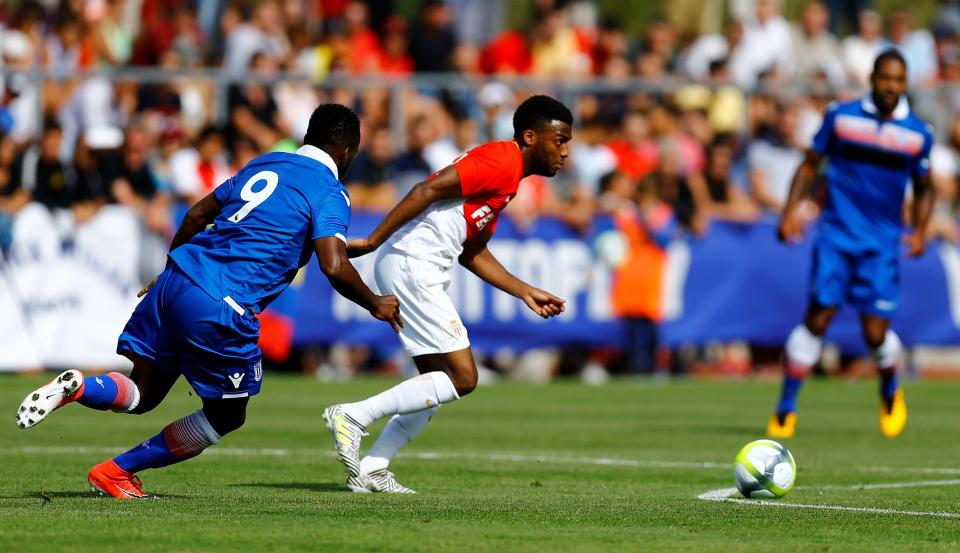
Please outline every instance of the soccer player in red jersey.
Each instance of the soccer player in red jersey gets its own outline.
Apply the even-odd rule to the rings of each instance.
[[[400,340],[421,374],[363,401],[333,405],[324,410],[324,419],[333,436],[334,447],[348,474],[347,487],[356,492],[414,493],[398,483],[388,468],[390,461],[403,446],[420,434],[441,404],[452,402],[473,391],[477,383],[477,370],[465,328],[445,290],[450,283],[449,270],[455,260],[493,286],[524,301],[529,308],[545,319],[564,312],[564,300],[522,281],[509,273],[493,256],[487,247],[501,212],[515,196],[521,179],[530,175],[554,176],[568,158],[573,122],[572,113],[559,101],[539,94],[524,101],[513,114],[514,140],[488,143],[475,148],[412,189],[367,238],[348,242],[348,256],[357,257],[378,250],[375,274],[381,293],[395,294],[403,307]],[[367,455],[361,460],[358,452],[365,427],[386,416],[393,416]]]

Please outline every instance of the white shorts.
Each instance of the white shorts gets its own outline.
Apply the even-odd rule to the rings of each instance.
[[[396,296],[400,304],[400,316],[404,324],[399,335],[405,351],[412,356],[452,352],[464,349],[470,346],[466,330],[450,298],[445,292],[450,282],[448,271],[434,263],[414,258],[387,247],[379,252],[375,266],[375,278],[381,294]]]

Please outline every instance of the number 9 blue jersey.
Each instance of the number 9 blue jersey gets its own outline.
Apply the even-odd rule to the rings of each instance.
[[[313,252],[313,239],[335,237],[345,240],[350,218],[350,202],[348,194],[336,174],[336,166],[328,154],[308,144],[293,153],[272,153],[256,158],[213,192],[223,206],[212,226],[170,253],[170,258],[190,279],[214,299],[228,298],[245,308],[259,313],[290,284],[299,269],[308,262]]]

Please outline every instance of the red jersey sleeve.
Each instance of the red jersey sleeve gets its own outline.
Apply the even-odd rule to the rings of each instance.
[[[522,159],[519,148],[513,140],[484,144],[469,151],[453,163],[461,180],[461,189],[464,197],[479,195],[506,195],[515,194],[522,172]]]

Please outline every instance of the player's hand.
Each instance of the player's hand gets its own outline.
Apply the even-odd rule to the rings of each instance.
[[[137,293],[137,297],[139,298],[145,295],[154,285],[158,281],[159,276],[152,279],[148,284]]]
[[[349,258],[353,258],[365,255],[377,249],[378,245],[370,240],[368,237],[363,239],[353,239],[348,241],[347,246],[347,254]]]
[[[922,233],[918,231],[915,231],[905,237],[904,240],[908,245],[908,255],[911,257],[919,257],[924,253],[926,245],[926,240]]]
[[[777,232],[778,239],[782,242],[787,243],[795,243],[801,241],[806,221],[802,215],[799,208],[795,207],[785,212],[782,217]]]
[[[521,298],[530,309],[545,319],[558,315],[565,311],[565,300],[562,299],[542,290],[532,287],[528,287],[523,293]]]
[[[374,302],[374,307],[370,312],[376,319],[388,322],[396,333],[405,326],[400,317],[400,305],[396,297],[392,295],[376,296]]]

